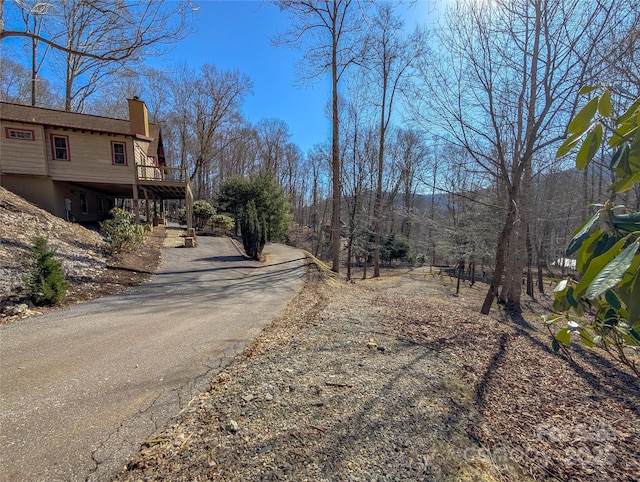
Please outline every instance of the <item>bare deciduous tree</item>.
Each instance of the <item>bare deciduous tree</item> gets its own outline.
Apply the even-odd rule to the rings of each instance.
[[[508,308],[517,312],[521,310],[520,301],[526,244],[526,228],[529,222],[532,168],[533,159],[551,149],[564,135],[563,122],[576,108],[576,92],[585,79],[595,77],[594,53],[597,43],[607,38],[629,11],[628,2],[613,0],[592,5],[576,0],[507,0],[500,2],[459,2],[449,12],[447,27],[443,32],[440,51],[447,54],[424,69],[424,75],[429,77],[430,87],[428,96],[430,112],[439,114],[437,124],[446,141],[462,147],[472,156],[478,168],[504,188],[506,217],[496,247],[494,275],[481,311],[488,314],[504,274],[505,278],[503,291]],[[420,114],[426,124],[423,110]]]
[[[374,251],[373,255],[374,269],[373,277],[380,277],[380,249],[382,218],[382,190],[387,132],[394,112],[394,103],[409,70],[422,53],[425,40],[418,30],[412,38],[404,38],[402,33],[403,23],[399,17],[394,13],[394,7],[388,3],[384,3],[377,6],[375,14],[372,20],[370,36],[368,38],[368,48],[366,65],[370,70],[372,79],[377,91],[376,102],[379,114],[377,179],[374,206]]]
[[[168,2],[161,0],[129,0],[125,2],[113,2],[109,0],[50,0],[28,4],[24,2],[11,2],[6,5],[4,0],[0,0],[0,41],[13,37],[27,39],[31,44],[34,56],[37,44],[41,43],[64,56],[65,109],[69,110],[81,108],[85,99],[96,91],[99,81],[116,71],[121,71],[132,64],[140,61],[162,45],[168,45],[188,35],[190,28],[189,16],[194,10],[190,2]],[[17,17],[8,13],[9,9],[18,10],[23,20],[22,24],[7,24],[6,19]]]
[[[340,201],[341,197],[338,86],[340,79],[350,64],[361,57],[357,40],[362,24],[359,20],[360,10],[355,0],[281,0],[277,2],[281,10],[289,12],[292,23],[290,31],[276,39],[276,43],[304,49],[304,65],[308,70],[301,73],[301,78],[306,79],[314,78],[327,72],[331,72],[332,110],[332,142],[331,153],[332,175],[332,271],[339,272],[340,266]]]
[[[261,121],[255,126],[259,137],[259,153],[265,169],[275,173],[279,171],[284,160],[286,146],[289,142],[290,136],[289,129],[286,123],[280,119],[269,118]]]

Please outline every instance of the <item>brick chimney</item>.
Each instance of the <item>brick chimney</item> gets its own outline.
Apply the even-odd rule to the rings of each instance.
[[[128,99],[129,114],[130,124],[130,128],[133,134],[138,134],[149,138],[148,113],[146,104],[136,96],[132,99]]]

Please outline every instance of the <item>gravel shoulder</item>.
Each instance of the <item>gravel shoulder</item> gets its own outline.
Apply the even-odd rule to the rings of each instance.
[[[240,355],[211,381],[211,389],[195,397],[166,430],[144,442],[117,481],[160,480],[192,481],[217,480],[241,481],[258,480],[432,480],[436,481],[571,480],[636,480],[640,470],[638,450],[640,389],[637,380],[589,352],[577,352],[571,361],[550,352],[548,339],[534,326],[537,315],[515,322],[497,312],[493,318],[476,315],[483,287],[463,288],[463,296],[452,296],[452,283],[419,270],[351,284],[315,274],[288,308]]]

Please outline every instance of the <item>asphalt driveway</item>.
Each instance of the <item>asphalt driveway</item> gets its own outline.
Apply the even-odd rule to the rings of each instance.
[[[228,238],[199,237],[197,248],[164,248],[161,268],[149,282],[124,293],[0,327],[0,481],[45,481],[108,480],[123,468],[127,458],[147,439],[160,429],[198,393],[207,389],[210,378],[247,345],[295,295],[302,285],[305,274],[303,255],[299,250],[281,245],[268,245],[265,250],[268,261],[264,264],[244,259]]]

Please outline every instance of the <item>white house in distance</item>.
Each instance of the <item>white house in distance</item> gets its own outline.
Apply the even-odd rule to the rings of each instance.
[[[70,221],[93,222],[103,220],[118,198],[132,199],[136,218],[140,218],[139,199],[160,201],[172,199],[185,199],[190,214],[193,201],[188,176],[184,169],[166,168],[159,126],[148,122],[147,108],[142,100],[129,98],[129,120],[124,120],[0,102],[0,185],[53,214]],[[159,214],[146,212],[147,217]]]

